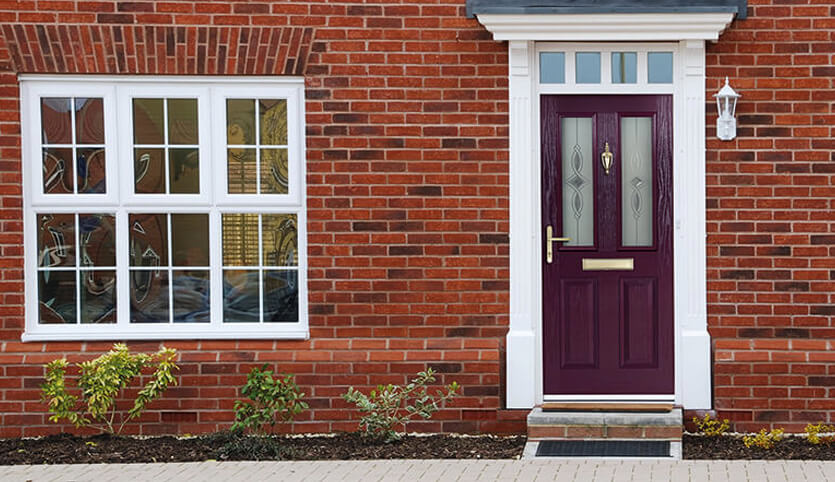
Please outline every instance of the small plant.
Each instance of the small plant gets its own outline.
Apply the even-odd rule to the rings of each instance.
[[[730,427],[728,419],[720,420],[711,418],[710,414],[705,414],[703,418],[693,417],[693,421],[699,432],[708,437],[717,437],[726,433]]]
[[[825,444],[829,444],[835,441],[835,426],[819,423],[815,425],[809,424],[805,427],[808,442],[814,445]],[[826,435],[820,435],[822,434],[828,434]]]
[[[359,425],[366,435],[388,442],[398,440],[402,437],[402,433],[397,431],[397,427],[402,427],[405,432],[405,425],[408,421],[416,416],[428,419],[439,409],[442,403],[453,398],[460,386],[454,381],[446,387],[446,393],[440,390],[436,390],[436,395],[429,394],[426,385],[435,382],[434,371],[430,368],[425,371],[418,373],[417,377],[405,386],[393,385],[378,385],[368,396],[350,387],[343,397],[347,402],[354,403],[363,414],[360,420]]]
[[[266,364],[260,368],[253,368],[247,377],[246,383],[242,389],[242,394],[249,397],[250,401],[237,400],[234,405],[235,415],[235,422],[232,427],[232,431],[239,432],[246,430],[259,435],[266,435],[268,424],[272,431],[278,418],[285,422],[290,421],[309,406],[300,399],[306,394],[300,392],[291,375],[281,375],[273,379],[273,371],[269,370]]]
[[[67,389],[65,375],[69,365],[66,359],[57,359],[47,364],[45,382],[42,386],[42,399],[48,406],[51,415],[48,420],[57,423],[64,418],[78,427],[91,426],[109,434],[119,434],[127,422],[141,415],[148,403],[160,397],[171,384],[177,384],[172,372],[178,369],[174,362],[176,350],[163,347],[155,354],[131,354],[125,344],[115,344],[109,352],[95,359],[77,364],[80,369],[80,376],[76,384],[81,392],[79,397],[70,393]],[[117,425],[115,403],[117,396],[147,367],[154,367],[154,371],[149,382],[139,391],[132,407]]]
[[[743,443],[747,448],[756,447],[767,450],[772,448],[783,439],[784,429],[772,429],[770,432],[763,428],[757,434],[750,436],[743,436]]]

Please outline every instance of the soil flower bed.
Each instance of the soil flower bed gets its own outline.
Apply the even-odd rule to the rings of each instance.
[[[215,434],[184,438],[168,436],[148,438],[106,436],[80,437],[65,434],[33,439],[12,439],[0,440],[0,465],[35,464],[184,462],[212,460],[354,460],[377,459],[474,459],[507,459],[520,457],[526,441],[525,436],[457,436],[451,435],[405,436],[402,440],[390,443],[380,443],[369,440],[356,433],[341,433],[336,435],[256,437],[235,436],[226,431]]]
[[[740,459],[747,460],[762,459],[773,460],[780,459],[835,460],[835,443],[813,445],[804,437],[787,436],[771,449],[765,449],[754,447],[749,448],[744,445],[741,435],[725,435],[714,437],[707,437],[699,435],[684,434],[682,442],[682,456],[686,459]]]

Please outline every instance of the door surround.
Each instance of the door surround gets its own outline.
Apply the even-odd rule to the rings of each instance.
[[[635,93],[673,93],[673,242],[675,391],[673,402],[688,409],[711,409],[711,346],[707,325],[706,280],[705,146],[705,40],[715,40],[734,18],[732,13],[681,13],[676,14],[477,15],[478,20],[499,40],[508,40],[510,143],[510,324],[507,336],[506,381],[506,408],[528,409],[543,403],[541,236],[541,173],[539,100],[542,93],[557,93],[553,85],[543,90],[539,83],[539,51],[544,48],[574,49],[578,47],[599,50],[613,45],[588,42],[624,42],[632,50],[658,47],[660,41],[667,42],[666,49],[675,53],[672,92],[630,92]],[[627,87],[600,84],[564,93],[613,94],[629,93]],[[621,400],[621,396],[572,397],[572,400]],[[661,398],[648,396],[642,400],[657,400]],[[581,44],[562,43],[572,41],[585,42]],[[547,45],[544,41],[560,41]]]

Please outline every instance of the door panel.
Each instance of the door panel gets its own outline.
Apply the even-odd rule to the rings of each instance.
[[[621,338],[623,342],[623,348],[621,352],[621,367],[644,368],[653,368],[657,366],[658,342],[658,333],[656,305],[656,290],[655,279],[649,278],[626,278],[621,281]]]
[[[542,96],[542,233],[550,224],[556,237],[569,237],[571,242],[552,241],[554,256],[551,264],[544,259],[549,241],[543,238],[543,331],[544,387],[546,395],[673,394],[672,187],[672,96],[637,95],[633,96]]]
[[[596,285],[595,280],[584,279],[586,280],[561,280],[561,298],[575,300],[570,304],[563,304],[563,315],[561,319],[561,337],[563,358],[561,368],[592,368],[597,365],[598,355],[598,322]]]

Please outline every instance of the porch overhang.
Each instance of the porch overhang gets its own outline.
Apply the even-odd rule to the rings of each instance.
[[[741,19],[747,18],[747,0],[467,0],[466,7],[468,17],[492,14],[506,15],[525,14],[558,14],[562,15],[585,14],[681,14],[730,13]]]

